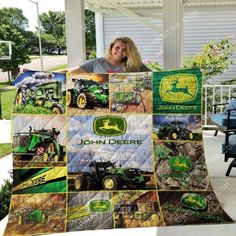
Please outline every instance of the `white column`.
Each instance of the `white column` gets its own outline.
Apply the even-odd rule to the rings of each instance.
[[[163,35],[164,53],[164,69],[166,70],[177,69],[182,67],[183,65],[183,7],[182,0],[164,0],[163,3],[163,25],[164,31]]]
[[[65,0],[65,7],[66,27],[67,49],[68,63],[68,67],[76,66],[81,64],[82,63],[86,60],[86,55],[85,34],[85,29],[84,4],[84,0]]]
[[[96,56],[99,57],[103,57],[104,55],[104,49],[105,51],[104,44],[104,37],[103,20],[103,13],[101,13],[95,12],[95,17],[96,33]]]

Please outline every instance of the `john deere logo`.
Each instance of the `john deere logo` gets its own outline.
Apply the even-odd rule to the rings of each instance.
[[[189,74],[177,74],[179,75],[174,75],[168,76],[163,78],[160,84],[159,90],[160,96],[162,100],[168,102],[181,103],[190,101],[195,99],[197,95],[198,87],[198,83],[197,78],[195,75]]]
[[[94,120],[93,127],[94,132],[98,135],[105,136],[116,136],[120,135],[125,134],[127,128],[127,124],[125,119],[123,117],[113,116],[105,116],[103,117],[99,117]]]
[[[89,204],[89,208],[91,212],[106,212],[111,210],[111,204],[109,200],[92,200]]]

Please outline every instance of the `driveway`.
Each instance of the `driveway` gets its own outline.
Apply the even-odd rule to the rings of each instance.
[[[44,71],[46,71],[55,67],[67,64],[67,56],[65,55],[61,56],[43,56],[43,63]],[[21,66],[21,70],[23,68],[34,70],[41,70],[41,66],[40,59],[33,59],[31,63]],[[0,69],[0,82],[4,82],[8,81],[8,77],[7,72],[2,72]]]

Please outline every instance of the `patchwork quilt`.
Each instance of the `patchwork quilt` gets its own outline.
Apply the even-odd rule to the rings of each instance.
[[[29,71],[21,74],[15,81],[17,91],[12,119],[12,127],[14,178],[9,219],[4,235],[44,234],[85,230],[178,225],[195,224],[230,223],[234,221],[222,210],[208,178],[202,138],[201,116],[202,108],[202,75],[198,69],[175,70],[177,71],[105,74],[83,74],[69,77],[64,74]]]

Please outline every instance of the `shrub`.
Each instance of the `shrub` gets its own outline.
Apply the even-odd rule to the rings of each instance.
[[[220,40],[214,40],[210,41],[203,47],[203,51],[195,56],[194,56],[192,60],[190,60],[186,61],[184,66],[187,67],[197,67],[201,69],[203,75],[203,79],[206,81],[211,78],[215,76],[223,74],[229,67],[233,62],[231,58],[234,50],[234,46],[235,46],[234,42],[227,38],[224,38]]]
[[[144,63],[147,67],[153,71],[162,71],[162,68],[160,63],[154,60],[148,60],[144,62]]]

